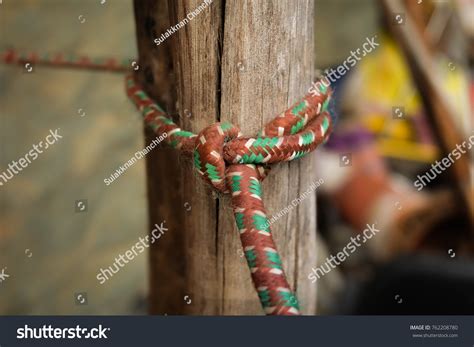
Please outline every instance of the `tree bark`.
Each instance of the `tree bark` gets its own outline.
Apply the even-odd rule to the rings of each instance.
[[[157,47],[152,40],[183,19],[202,4],[202,0],[165,1],[135,0],[135,10],[141,71],[140,78],[145,82],[145,89],[155,100],[164,102],[171,114],[176,104],[180,127],[197,133],[205,127],[218,121],[229,121],[239,126],[244,135],[254,135],[270,120],[306,94],[313,78],[313,0],[244,1],[215,1]],[[195,173],[189,161],[179,159],[176,153],[161,148],[147,157],[147,171],[150,217],[150,226],[165,220],[169,230],[150,251],[150,285],[151,313],[157,314],[234,315],[263,314],[242,252],[238,233],[230,207],[230,198],[226,196],[215,197]],[[316,203],[314,194],[272,225],[273,234],[290,284],[297,292],[303,313],[313,315],[316,311],[316,287],[306,277],[316,263]],[[315,181],[314,156],[310,155],[294,163],[282,163],[274,168],[263,184],[264,196],[269,218],[287,206]],[[146,133],[148,142],[156,136]],[[168,74],[166,68],[172,69],[173,75]],[[149,67],[148,77],[145,71]]]

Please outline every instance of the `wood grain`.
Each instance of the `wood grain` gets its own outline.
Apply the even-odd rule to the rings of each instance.
[[[311,84],[313,69],[313,1],[226,1],[222,67],[221,119],[239,125],[244,135],[254,135],[269,121],[305,94]],[[308,265],[315,264],[315,221],[315,196],[312,196],[287,215],[272,225],[275,240],[284,262],[284,267],[291,286],[296,289],[304,314],[315,314],[315,288],[306,277],[309,272]],[[261,314],[261,309],[250,280],[250,273],[240,260],[236,250],[241,246],[233,217],[222,210],[219,215],[220,256],[223,260],[221,273],[224,291],[222,295],[224,312],[228,314]],[[264,198],[269,217],[284,208],[309,187],[315,177],[312,168],[313,155],[293,163],[280,163],[263,183]],[[243,296],[248,299],[243,302],[238,299]]]
[[[149,214],[149,228],[150,233],[155,223],[159,224],[165,219],[165,226],[170,230],[156,243],[150,246],[149,297],[150,303],[149,310],[150,314],[169,314],[173,312],[182,312],[184,308],[185,275],[184,266],[185,249],[184,244],[184,234],[179,231],[184,230],[184,197],[181,192],[183,188],[182,170],[177,159],[176,152],[171,148],[162,147],[149,153],[146,159],[147,183]],[[154,38],[159,36],[159,33],[169,27],[169,22],[167,1],[141,1],[135,0],[134,4],[140,68],[137,75],[141,83],[147,92],[173,115],[174,113],[175,95],[173,85],[173,77],[170,73],[172,66],[170,52],[170,42],[166,41],[158,47],[153,42]],[[147,145],[157,136],[145,128],[145,140]]]
[[[216,122],[218,118],[219,107],[218,92],[218,84],[220,76],[219,47],[219,37],[221,22],[220,2],[214,1],[211,6],[203,11],[171,37],[173,46],[172,55],[176,80],[178,110],[181,115],[182,124],[183,128],[197,133],[207,126]],[[185,314],[193,314],[214,315],[219,313],[220,302],[214,300],[219,297],[220,288],[217,279],[217,272],[218,264],[216,232],[217,226],[217,203],[199,177],[188,166],[186,172],[182,172],[183,188],[182,194],[185,200],[189,202],[192,208],[184,220],[184,229],[177,231],[185,234],[185,248],[186,294],[191,298],[192,304],[186,306]],[[202,2],[201,0],[186,0],[184,1],[169,1],[171,22],[177,23],[186,17],[188,13],[195,10]],[[191,117],[187,117],[190,111]]]

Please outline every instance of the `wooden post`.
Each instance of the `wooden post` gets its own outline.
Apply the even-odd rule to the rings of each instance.
[[[180,127],[196,133],[214,122],[227,120],[239,126],[244,135],[255,135],[271,119],[307,93],[313,77],[313,0],[249,1],[226,1],[216,0],[157,47],[152,41],[203,4],[202,0],[165,1],[147,0],[134,0],[141,71],[140,77],[148,93],[157,100],[163,102],[173,114],[176,104]],[[169,230],[150,250],[150,284],[151,314],[215,314],[220,315],[263,314],[257,295],[252,285],[250,274],[242,254],[238,234],[227,197],[213,198],[209,188],[192,171],[192,164],[188,163],[169,150],[162,148],[147,156],[147,171],[150,219],[150,226],[165,220]],[[316,204],[314,194],[272,225],[273,232],[290,284],[297,292],[304,314],[316,313],[316,287],[306,277],[316,263]],[[283,163],[274,168],[263,184],[265,203],[270,217],[287,206],[317,180],[314,171],[314,155],[292,163]],[[147,142],[155,137],[147,133]]]

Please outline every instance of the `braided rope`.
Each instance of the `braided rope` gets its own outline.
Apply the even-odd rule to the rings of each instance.
[[[0,63],[22,65],[29,63],[35,65],[39,65],[55,67],[63,67],[94,70],[104,70],[114,72],[126,72],[130,71],[131,64],[131,60],[122,60],[120,61],[114,58],[90,58],[86,56],[79,56],[71,54],[66,55],[61,53],[51,54],[41,54],[34,52],[24,53],[20,53],[13,49],[8,49],[0,53]]]
[[[180,129],[157,104],[153,102],[131,76],[127,76],[126,81],[127,94],[143,115],[145,123],[159,135],[167,134],[164,141],[173,147],[193,156],[195,168],[204,180],[221,192],[226,193],[230,192],[232,196],[232,206],[245,256],[262,306],[267,314],[276,315],[300,315],[298,301],[291,289],[285,276],[281,260],[274,242],[263,202],[261,182],[266,175],[267,164],[298,159],[315,149],[320,143],[326,140],[331,131],[332,121],[328,109],[331,92],[323,86],[318,96],[308,95],[267,124],[256,138],[242,137],[239,128],[228,122],[216,123],[207,127],[198,134]]]
[[[167,134],[164,141],[194,158],[194,166],[203,179],[220,192],[232,194],[232,206],[241,241],[254,285],[265,313],[273,315],[300,315],[298,301],[285,276],[281,260],[274,242],[263,202],[261,182],[266,176],[268,169],[267,164],[298,159],[312,151],[329,136],[332,129],[332,119],[328,109],[332,93],[320,82],[320,95],[308,95],[268,123],[256,138],[242,137],[239,128],[228,122],[216,123],[207,127],[198,134],[180,129],[166,114],[160,106],[154,103],[130,75],[126,77],[126,93],[143,115],[145,124],[159,135]],[[91,59],[84,57],[58,55],[19,54],[13,49],[0,53],[0,62],[8,64],[30,64],[103,70],[121,72],[130,70],[129,60],[120,63],[114,59]]]

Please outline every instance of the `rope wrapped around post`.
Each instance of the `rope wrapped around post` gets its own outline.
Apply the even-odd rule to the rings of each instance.
[[[133,76],[129,75],[126,79],[127,94],[143,115],[145,123],[159,135],[167,134],[164,141],[173,147],[193,156],[195,168],[202,178],[220,192],[231,194],[232,207],[244,252],[259,299],[266,314],[273,315],[299,315],[300,311],[298,301],[286,278],[280,257],[274,242],[263,202],[261,182],[267,174],[268,164],[297,159],[306,155],[327,139],[332,129],[333,120],[328,110],[332,92],[321,83],[319,93],[309,94],[290,108],[269,122],[256,138],[243,137],[238,127],[227,122],[212,124],[197,134],[180,129],[166,114],[164,110],[153,101],[136,82]]]

